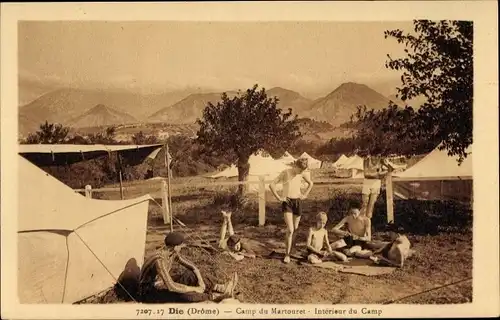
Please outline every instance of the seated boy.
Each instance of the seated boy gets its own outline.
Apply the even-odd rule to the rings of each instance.
[[[402,268],[406,259],[412,256],[414,252],[410,247],[411,245],[407,237],[403,235],[397,234],[394,240],[385,246],[378,250],[373,253],[377,254],[369,258],[381,265],[392,266]]]
[[[244,259],[244,257],[255,258],[255,254],[248,243],[235,234],[232,223],[231,218],[232,213],[228,211],[221,211],[223,216],[223,221],[220,234],[219,247],[224,250],[224,253],[228,254],[232,257],[238,261]],[[229,233],[229,237],[226,238],[226,233]]]
[[[333,251],[328,238],[328,232],[325,227],[328,219],[326,212],[319,212],[316,217],[316,226],[310,228],[308,234],[307,243],[308,261],[313,264],[322,263],[322,258],[328,258],[332,257],[343,261],[347,261],[347,257],[341,253]],[[322,250],[325,245],[326,247],[326,251]]]
[[[362,258],[368,258],[373,254],[370,248],[369,242],[371,241],[371,220],[360,213],[361,205],[357,202],[351,204],[349,214],[345,217],[333,228],[332,232],[336,235],[343,238],[332,244],[333,250],[342,249],[347,256],[354,256]],[[347,231],[340,230],[345,224]]]
[[[141,270],[139,285],[139,295],[142,301],[146,302],[156,295],[154,291],[160,289],[167,292],[170,302],[191,302],[218,301],[227,298],[234,298],[234,292],[238,279],[236,272],[230,281],[223,284],[218,283],[210,277],[202,276],[200,271],[192,262],[181,256],[180,251],[184,244],[184,234],[176,232],[171,232],[165,236],[165,247],[146,259]],[[175,281],[170,273],[175,262],[187,268]]]

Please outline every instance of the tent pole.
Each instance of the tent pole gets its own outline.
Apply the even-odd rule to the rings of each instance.
[[[389,224],[394,223],[394,215],[393,192],[392,173],[392,169],[389,169],[389,171],[386,176],[386,196],[387,216],[387,221]]]
[[[167,181],[168,199],[168,203],[170,215],[170,231],[173,232],[173,213],[172,208],[171,195],[170,172],[169,149],[168,144],[166,144],[165,163],[165,164],[167,168]]]

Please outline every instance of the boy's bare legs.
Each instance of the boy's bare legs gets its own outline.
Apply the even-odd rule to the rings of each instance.
[[[296,244],[297,232],[300,222],[301,218],[301,216],[293,215],[292,213],[293,225],[294,229],[292,235],[292,244],[291,248],[290,253],[295,252],[296,248]]]
[[[289,264],[290,260],[290,254],[293,242],[293,235],[295,228],[294,220],[292,212],[285,212],[284,214],[284,218],[286,226],[286,230],[285,241],[286,248],[284,262]]]
[[[230,212],[228,213],[227,214],[227,221],[229,236],[233,236],[235,234],[232,223],[231,217],[232,213]]]
[[[228,217],[228,213],[222,210],[223,220],[220,232],[220,237],[219,246],[221,246],[223,241],[225,240],[227,230],[229,222],[228,224],[228,220],[229,221]],[[231,227],[232,229],[232,224]],[[230,216],[230,213],[229,214]]]

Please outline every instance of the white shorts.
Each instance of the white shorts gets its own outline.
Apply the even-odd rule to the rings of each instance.
[[[362,194],[380,194],[381,184],[381,180],[379,179],[364,179],[363,183]]]

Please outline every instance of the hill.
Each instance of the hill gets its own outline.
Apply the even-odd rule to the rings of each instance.
[[[286,89],[279,87],[275,87],[266,91],[268,96],[268,97],[272,97],[276,96],[279,100],[278,106],[285,111],[288,111],[285,109],[291,108],[294,114],[299,114],[303,112],[303,110],[307,109],[312,102],[312,100],[306,98],[294,91]]]
[[[147,120],[149,122],[160,122],[182,124],[188,124],[195,123],[197,119],[201,117],[204,107],[210,102],[216,104],[221,98],[221,93],[199,93],[197,94],[192,94],[178,102],[170,106],[164,108],[151,115]],[[227,93],[229,97],[235,96],[236,92],[231,91]]]
[[[130,115],[124,112],[122,112],[106,106],[102,104],[98,104],[93,108],[89,110],[83,114],[69,121],[68,125],[76,128],[101,126],[118,125],[133,123],[137,122],[137,119]]]
[[[303,112],[300,116],[322,121],[327,121],[336,127],[350,120],[351,116],[356,112],[358,106],[364,105],[370,109],[381,110],[389,105],[390,100],[386,97],[365,85],[349,82],[341,85],[325,97],[315,100],[308,109]]]
[[[148,121],[153,122],[180,123],[193,123],[202,116],[203,110],[208,103],[209,102],[216,104],[220,99],[222,93],[201,93],[197,94],[192,94],[180,101],[168,107],[164,108],[153,114],[148,119]],[[275,87],[266,91],[269,98],[276,96],[279,100],[279,107],[283,109],[291,108],[294,113],[300,113],[303,109],[308,107],[311,101],[294,91],[278,87]],[[229,97],[233,97],[238,93],[234,91],[228,91],[227,93]]]
[[[56,122],[64,124],[88,111],[96,105],[102,104],[108,107],[128,114],[139,120],[145,119],[150,114],[160,109],[171,105],[192,93],[193,90],[186,90],[169,92],[158,94],[143,94],[122,90],[110,90],[106,91],[90,89],[79,89],[65,88],[52,91],[42,95],[28,104],[20,107],[19,113],[27,118],[38,123],[47,121],[52,122]]]

